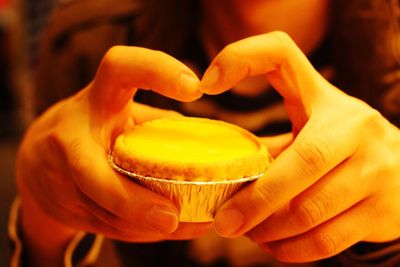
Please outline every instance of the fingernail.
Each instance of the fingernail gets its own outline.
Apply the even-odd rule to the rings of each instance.
[[[172,211],[168,210],[168,209],[157,206],[154,206],[154,207],[150,209],[151,210],[147,212],[145,220],[151,227],[162,233],[167,234],[171,233],[176,230],[176,229],[178,225],[178,221],[177,214]]]
[[[244,218],[242,214],[242,213],[235,209],[226,209],[218,212],[215,218],[214,224],[215,230],[218,234],[224,237],[230,237],[237,233],[239,229],[243,226],[244,222]]]
[[[183,73],[180,74],[179,81],[179,93],[186,98],[191,98],[189,99],[196,98],[194,99],[199,98],[202,94],[202,93],[199,89],[199,84],[200,84],[199,80],[195,77],[194,77],[189,74],[183,72]]]
[[[200,91],[207,93],[207,92],[211,92],[215,87],[218,82],[221,72],[219,67],[215,65],[212,65],[205,73],[202,80],[201,79],[200,87]]]

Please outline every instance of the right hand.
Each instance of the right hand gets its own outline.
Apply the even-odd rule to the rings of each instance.
[[[198,224],[178,223],[178,211],[171,201],[144,188],[114,171],[107,162],[107,155],[117,135],[137,122],[160,117],[178,115],[174,112],[162,110],[139,104],[135,104],[132,100],[137,88],[151,89],[166,96],[183,101],[191,101],[200,97],[201,93],[197,90],[199,83],[197,76],[187,67],[177,60],[161,52],[137,47],[126,47],[118,46],[110,49],[103,59],[95,78],[88,86],[75,95],[56,104],[35,121],[28,130],[21,144],[17,160],[17,182],[22,201],[22,223],[25,234],[33,240],[41,240],[49,246],[52,238],[70,237],[79,230],[101,234],[114,239],[133,242],[150,242],[166,239],[186,239],[198,237],[210,229],[210,224]]]

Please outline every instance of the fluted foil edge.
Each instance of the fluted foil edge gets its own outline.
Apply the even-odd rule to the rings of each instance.
[[[180,222],[209,222],[213,220],[216,210],[227,200],[231,197],[243,186],[249,182],[257,179],[263,176],[263,173],[253,176],[234,180],[216,181],[182,181],[162,179],[154,177],[144,176],[133,173],[118,166],[114,161],[113,157],[110,153],[107,157],[112,168],[121,173],[132,178],[148,189],[153,191],[166,197],[172,201],[180,211],[179,218]]]

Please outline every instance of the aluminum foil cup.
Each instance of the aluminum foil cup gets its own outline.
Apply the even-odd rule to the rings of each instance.
[[[253,176],[234,180],[218,181],[182,181],[162,179],[158,178],[139,175],[123,169],[114,163],[113,157],[109,154],[109,160],[112,167],[119,172],[127,176],[131,177],[136,181],[145,187],[172,200],[180,211],[179,217],[179,221],[184,222],[208,222],[213,220],[216,210],[227,200],[231,197],[243,186],[248,183],[261,177],[263,174]]]

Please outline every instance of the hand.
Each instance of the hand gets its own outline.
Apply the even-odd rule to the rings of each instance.
[[[282,261],[298,262],[311,261],[332,256],[360,241],[381,242],[389,241],[400,237],[400,131],[366,103],[343,93],[328,82],[315,70],[291,39],[285,33],[275,32],[245,39],[229,45],[222,50],[213,61],[203,77],[200,87],[202,91],[211,94],[217,94],[229,89],[246,76],[264,74],[274,87],[284,97],[284,103],[292,123],[294,140],[290,143],[284,142],[281,149],[275,147],[273,151],[281,152],[263,177],[242,190],[219,209],[215,219],[215,229],[221,235],[227,237],[235,237],[246,233],[253,241]]]
[[[132,242],[147,242],[165,239],[181,239],[192,238],[202,234],[210,228],[208,224],[178,224],[178,211],[171,201],[142,187],[114,171],[108,164],[107,155],[116,136],[123,131],[125,127],[130,127],[136,122],[164,116],[177,116],[174,112],[151,108],[147,106],[133,103],[132,98],[138,88],[152,89],[161,94],[183,101],[190,101],[198,98],[202,95],[198,90],[199,81],[195,74],[182,63],[163,53],[142,48],[132,47],[113,47],[105,56],[92,83],[75,95],[55,105],[33,123],[27,132],[21,145],[17,161],[17,179],[19,191],[22,199],[23,223],[24,232],[32,242],[47,248],[51,247],[53,238],[65,241],[78,230],[102,234],[108,237]]]

